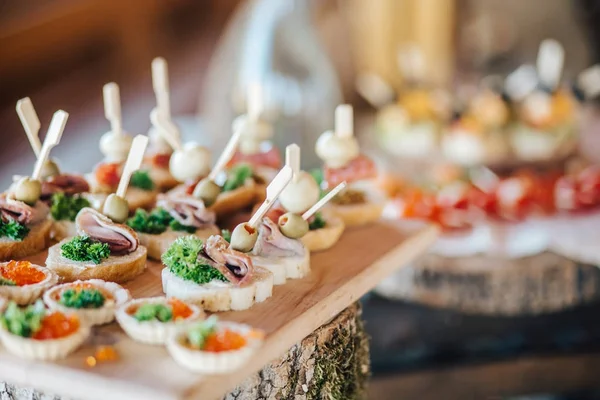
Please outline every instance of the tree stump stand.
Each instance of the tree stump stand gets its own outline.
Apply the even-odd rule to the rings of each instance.
[[[594,265],[580,263],[550,252],[545,252],[537,255],[515,259],[510,259],[481,255],[466,257],[449,258],[431,254],[427,254],[414,263],[399,270],[394,277],[395,286],[382,286],[379,292],[388,297],[420,303],[436,307],[454,309],[467,313],[474,314],[516,316],[541,314],[555,312],[600,299],[600,269]]]
[[[290,349],[286,354],[267,365],[259,372],[249,377],[239,386],[224,398],[228,400],[257,400],[294,399],[301,400],[324,399],[341,400],[366,398],[366,386],[370,371],[368,339],[361,318],[361,308],[358,302],[349,307]],[[0,400],[65,400],[65,398],[41,393],[33,389],[16,387],[6,383],[0,383]]]

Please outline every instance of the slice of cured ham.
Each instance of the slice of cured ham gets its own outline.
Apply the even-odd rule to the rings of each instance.
[[[239,285],[250,279],[254,270],[253,264],[249,256],[245,254],[230,248],[228,242],[222,236],[212,235],[206,241],[204,247],[205,254],[210,261],[212,261],[211,266],[217,269],[233,284]]]
[[[253,254],[264,257],[288,257],[303,256],[305,249],[301,242],[297,240],[288,238],[282,234],[277,225],[270,218],[264,217],[260,226],[258,238],[253,250]]]
[[[329,168],[325,167],[324,172],[324,177],[329,188],[332,188],[345,181],[348,183],[366,179],[376,178],[377,174],[377,170],[373,161],[364,155],[360,155],[345,166],[340,168]]]
[[[82,235],[86,235],[95,240],[109,245],[112,254],[127,254],[135,251],[139,245],[139,240],[136,232],[126,225],[114,223],[110,218],[91,208],[84,208],[78,214],[75,221],[78,233]]]
[[[25,203],[9,197],[4,194],[0,196],[0,217],[4,222],[15,221],[23,225],[32,225],[45,219],[48,214],[49,208],[43,203],[39,201],[36,204],[34,208]]]
[[[90,191],[90,187],[87,181],[81,175],[61,174],[50,178],[42,183],[42,193],[41,198],[45,200],[49,199],[54,193],[63,193],[70,195],[78,194],[88,192]]]
[[[157,202],[157,206],[165,210],[176,220],[182,225],[195,227],[200,229],[205,227],[208,225],[213,225],[216,221],[216,214],[212,211],[207,210],[204,204],[201,200],[190,197],[166,198],[168,197],[163,197]]]

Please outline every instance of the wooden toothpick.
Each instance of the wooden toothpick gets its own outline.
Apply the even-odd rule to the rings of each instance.
[[[553,39],[545,39],[540,45],[537,60],[537,71],[541,82],[551,89],[555,89],[560,83],[564,62],[565,53],[562,45],[557,41]]]
[[[150,118],[152,123],[157,129],[159,133],[169,144],[174,150],[180,151],[182,150],[182,146],[179,139],[179,131],[176,125],[168,118],[161,113],[159,108],[154,108],[150,114]]]
[[[379,75],[372,73],[360,73],[357,77],[355,83],[355,87],[357,91],[364,99],[368,101],[370,105],[377,109],[378,109],[393,101],[396,94],[392,86]]]
[[[308,210],[302,214],[302,219],[307,220],[311,217],[320,209],[338,194],[342,190],[348,185],[345,181],[338,185],[329,192],[321,199],[316,203]]]
[[[298,181],[299,177],[300,169],[300,147],[296,144],[292,144],[286,147],[286,157],[285,161],[286,165],[292,169],[293,175],[293,179],[292,179],[294,183]]]
[[[105,116],[109,121],[111,125],[111,132],[116,135],[122,134],[122,125],[121,108],[119,87],[116,83],[113,82],[105,84],[103,88],[103,92]]]
[[[148,142],[148,137],[143,135],[137,135],[133,140],[121,177],[116,193],[120,197],[124,199],[130,179],[133,173],[140,168]]]
[[[67,121],[69,114],[62,110],[58,110],[54,114],[52,119],[39,156],[35,164],[31,179],[39,180],[44,165],[49,156],[51,149],[59,143]]]
[[[42,146],[39,137],[39,132],[41,125],[38,116],[29,97],[18,100],[16,107],[16,110],[31,146],[36,156],[39,157],[41,152]]]
[[[258,120],[263,110],[264,105],[263,92],[262,87],[258,82],[253,82],[248,85],[247,98],[247,112],[248,118],[254,121]]]
[[[343,137],[349,137],[353,136],[353,109],[351,105],[347,104],[343,104],[336,107],[335,114],[335,132],[336,136]]]
[[[292,169],[286,165],[280,171],[266,189],[266,198],[251,218],[248,223],[252,228],[256,229],[264,216],[269,210],[284,189],[291,180],[293,175]]]
[[[242,134],[242,129],[237,129],[233,134],[208,176],[208,180],[214,181],[220,172],[225,168],[226,164],[230,161],[234,154],[236,150]]]
[[[164,114],[166,118],[170,120],[171,116],[169,87],[168,76],[168,68],[166,60],[161,57],[157,57],[152,62],[152,74],[153,88],[156,96],[158,109]]]

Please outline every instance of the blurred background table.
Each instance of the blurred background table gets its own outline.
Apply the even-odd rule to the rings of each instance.
[[[7,186],[13,173],[27,172],[34,159],[14,109],[16,100],[30,95],[44,128],[57,108],[66,109],[70,114],[62,145],[54,152],[66,168],[89,170],[100,157],[97,143],[101,134],[110,128],[102,112],[101,85],[112,80],[120,83],[125,128],[134,133],[145,133],[150,126],[148,115],[155,102],[151,84],[150,61],[160,54],[169,60],[173,114],[178,115],[195,113],[205,71],[228,18],[239,2],[235,0],[172,1],[142,0],[111,2],[92,0],[27,1],[0,1],[0,127],[2,168],[0,184]],[[587,399],[600,398],[598,375],[600,364],[600,303],[547,316],[515,318],[479,317],[386,300],[373,296],[364,299],[366,323],[372,338],[372,357],[374,373],[370,399],[498,399],[502,398],[537,399]]]

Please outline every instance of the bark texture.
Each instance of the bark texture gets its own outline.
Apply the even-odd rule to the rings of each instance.
[[[402,282],[393,297],[439,307],[457,309],[466,313],[511,316],[540,314],[558,311],[600,299],[600,269],[596,266],[577,262],[550,252],[546,252],[538,255],[516,259],[509,259],[480,256],[449,258],[429,254],[423,257],[412,265],[400,270],[397,282]]]
[[[225,397],[226,400],[273,400],[288,399],[301,400],[324,399],[333,400],[362,399],[366,398],[366,385],[370,370],[368,339],[362,323],[360,305],[356,303],[343,311],[332,320],[318,329],[302,341],[291,348],[285,355],[269,364],[258,373],[250,377],[232,392]]]
[[[366,398],[366,384],[370,372],[368,339],[361,318],[361,309],[359,304],[355,303],[293,347],[284,355],[271,363],[258,373],[248,379],[224,398],[229,400],[296,399],[309,400],[316,399],[339,400],[362,399]],[[0,400],[67,400],[56,396],[44,394],[29,388],[20,388],[4,383],[0,383]]]

